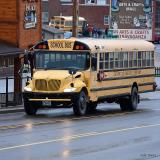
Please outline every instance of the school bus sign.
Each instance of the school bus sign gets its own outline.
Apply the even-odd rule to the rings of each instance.
[[[67,51],[65,50],[72,51],[73,50],[74,42],[75,41],[69,40],[71,41],[66,40],[68,41],[60,40],[56,40],[52,41],[54,40],[49,40],[48,43],[49,49],[52,50],[63,51],[61,50]]]

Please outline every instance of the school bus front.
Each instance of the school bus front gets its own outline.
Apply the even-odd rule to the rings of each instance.
[[[88,94],[90,82],[89,79],[90,71],[89,73],[90,61],[90,52],[88,47],[80,43],[75,43],[75,40],[53,40],[46,42],[41,43],[34,47],[34,51],[30,55],[32,61],[33,75],[32,80],[29,81],[24,89],[24,95],[23,93],[24,100],[24,104],[26,113],[30,115],[35,114],[38,108],[53,107],[72,107],[73,103],[80,103],[77,105],[81,105],[81,111],[75,109],[75,113],[80,114],[84,114],[80,112],[86,112],[83,106],[87,100],[85,94]],[[78,96],[81,92],[81,97]]]

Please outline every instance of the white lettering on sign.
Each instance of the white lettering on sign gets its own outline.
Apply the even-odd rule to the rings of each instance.
[[[113,30],[113,35],[116,35],[120,38],[135,39],[151,40],[152,40],[152,30],[150,29],[120,29],[116,30]]]

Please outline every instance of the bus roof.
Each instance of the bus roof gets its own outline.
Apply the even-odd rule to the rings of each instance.
[[[121,39],[99,39],[87,38],[83,38],[81,39],[77,39],[75,40],[86,44],[87,44],[90,49],[92,52],[92,53],[96,52],[97,49],[99,49],[103,52],[109,51],[107,52],[124,51],[140,51],[138,50],[145,51],[153,51],[155,47],[154,46],[152,43],[144,40],[137,40]]]
[[[70,16],[54,16],[52,17],[51,18],[51,19],[56,18],[54,19],[59,18],[66,20],[67,21],[72,21],[72,18],[74,17]],[[81,17],[79,17],[80,22],[81,21],[85,21],[85,18]]]
[[[98,49],[100,53],[101,52],[118,52],[143,51],[154,51],[155,48],[153,44],[150,42],[143,40],[137,40],[119,39],[105,39],[87,38],[76,38],[72,37],[74,38],[64,39],[52,39],[45,41],[43,41],[39,43],[34,46],[34,49],[43,49],[42,44],[49,46],[44,48],[48,48],[49,50],[68,51],[66,50],[71,51],[74,49],[74,46],[83,46],[83,50],[90,50],[92,54],[93,53],[96,53]]]

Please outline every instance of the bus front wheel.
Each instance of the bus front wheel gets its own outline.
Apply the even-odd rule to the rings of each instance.
[[[92,113],[96,111],[97,106],[97,102],[92,102],[88,103],[87,109],[87,113]]]
[[[33,107],[31,102],[30,102],[26,99],[24,99],[24,109],[26,114],[29,115],[35,115],[37,111],[37,108]]]
[[[84,91],[81,91],[75,98],[74,100],[73,107],[74,114],[78,116],[82,116],[86,114],[87,108],[87,97]]]

